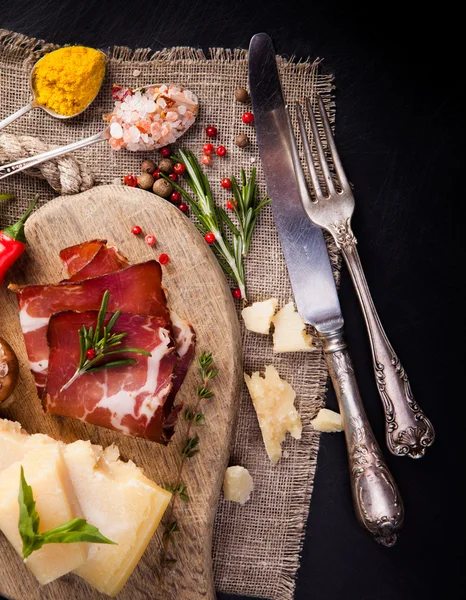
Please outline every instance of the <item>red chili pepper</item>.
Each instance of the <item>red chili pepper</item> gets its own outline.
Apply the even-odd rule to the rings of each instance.
[[[2,283],[7,271],[22,254],[26,248],[26,240],[24,232],[24,224],[34,208],[37,201],[37,195],[29,205],[28,209],[19,221],[0,232],[0,285]]]

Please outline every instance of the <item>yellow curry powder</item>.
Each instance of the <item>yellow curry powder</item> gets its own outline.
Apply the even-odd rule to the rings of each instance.
[[[95,97],[99,90],[105,74],[105,56],[100,52],[91,48],[79,46],[72,46],[56,50],[44,56],[35,66],[32,82],[37,101],[41,104],[64,116],[69,116],[77,113],[84,109]]]

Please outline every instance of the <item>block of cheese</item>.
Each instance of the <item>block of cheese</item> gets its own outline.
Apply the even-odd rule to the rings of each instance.
[[[321,432],[339,432],[343,431],[343,424],[342,415],[334,411],[329,409],[324,408],[320,410],[315,418],[310,421],[314,429]]]
[[[296,439],[301,439],[302,426],[300,417],[294,405],[296,395],[291,385],[280,377],[274,366],[268,365],[265,369],[265,377],[261,377],[260,372],[254,372],[252,376],[244,375],[245,379],[258,419],[267,453],[272,463],[277,463],[281,456],[281,445],[288,431]]]
[[[119,545],[90,544],[88,561],[74,571],[101,592],[111,596],[117,595],[124,585],[136,566],[154,533],[170,501],[171,493],[161,488],[147,478],[133,462],[120,462],[118,449],[112,446],[104,450],[85,441],[78,441],[64,446],[64,456],[75,491],[84,516],[88,522],[99,528],[101,533]]]
[[[277,298],[271,298],[261,302],[256,302],[242,310],[242,316],[247,329],[254,332],[264,334],[268,334],[271,326],[272,318],[275,313],[278,302]]]
[[[253,480],[248,470],[241,466],[231,466],[226,469],[223,486],[224,498],[229,501],[233,501],[243,505],[250,499],[250,495],[253,489]]]
[[[40,444],[37,438],[34,451],[29,452],[21,459],[0,472],[0,528],[18,553],[22,556],[22,542],[18,528],[19,510],[18,497],[20,482],[20,468],[22,464],[27,483],[32,487],[37,511],[40,518],[39,533],[64,524],[73,519],[81,516],[61,450],[61,444],[57,442],[50,443],[44,439]],[[88,544],[82,543],[48,544],[33,552],[27,559],[26,563],[41,585],[46,584],[84,564],[87,558]]]
[[[312,343],[312,336],[306,333],[305,324],[301,316],[295,311],[293,302],[290,302],[277,312],[271,321],[274,325],[273,344],[273,351],[276,353],[302,351],[310,351],[314,350]]]
[[[30,435],[22,429],[18,422],[9,421],[5,419],[0,419],[0,471],[19,461],[29,452],[34,450],[38,447],[45,443],[56,443],[55,439],[43,434],[38,434]]]

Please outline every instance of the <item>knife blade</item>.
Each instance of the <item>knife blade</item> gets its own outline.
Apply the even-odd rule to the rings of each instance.
[[[279,234],[298,312],[307,323],[313,325],[319,332],[326,333],[340,329],[344,323],[327,249],[321,228],[313,224],[304,211],[292,158],[297,151],[294,139],[290,132],[290,123],[281,88],[272,41],[269,36],[258,34],[252,38],[249,57],[249,75],[250,89],[260,154],[275,223]]]
[[[260,155],[275,223],[278,231],[298,311],[305,321],[314,326],[322,343],[328,367],[343,419],[349,461],[351,486],[355,511],[360,523],[383,545],[390,546],[394,544],[403,521],[404,509],[396,484],[385,462],[364,411],[343,333],[344,323],[327,249],[321,230],[311,222],[305,213],[298,179],[303,176],[299,164],[299,156],[288,111],[283,97],[273,44],[269,36],[262,33],[252,37],[249,49],[249,83]]]

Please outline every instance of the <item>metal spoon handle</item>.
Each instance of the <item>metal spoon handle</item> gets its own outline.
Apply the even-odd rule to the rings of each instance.
[[[30,110],[37,107],[33,101],[21,108],[12,114],[1,121],[0,122],[0,130],[4,128],[17,119],[26,113]]]
[[[320,334],[329,371],[343,419],[350,471],[350,479],[356,515],[363,527],[371,533],[379,543],[389,547],[395,543],[403,522],[404,512],[402,501],[395,482],[382,455],[365,413],[360,396],[352,364],[341,329],[329,334]]]
[[[0,167],[0,180],[25,169],[30,168],[59,156],[63,155],[106,139],[106,132],[104,131],[81,140],[61,147],[52,149],[39,155],[19,160],[9,164]]]

